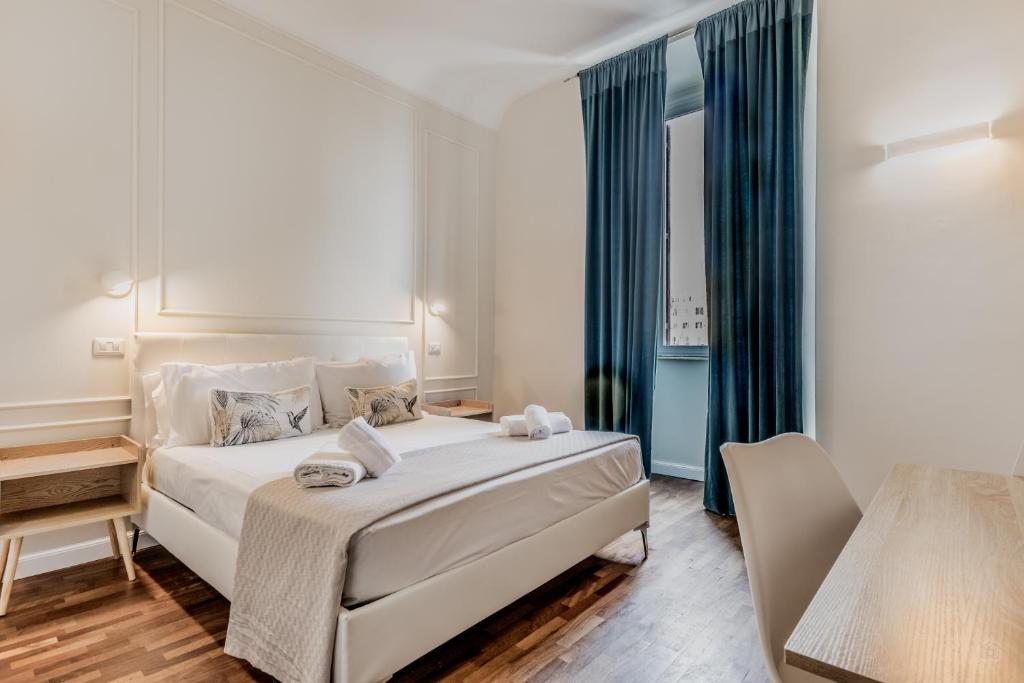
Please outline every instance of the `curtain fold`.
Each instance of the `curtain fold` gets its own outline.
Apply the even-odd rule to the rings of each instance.
[[[583,71],[580,76],[586,155],[587,193],[587,219],[585,303],[585,421],[587,429],[623,431],[639,436],[645,469],[650,474],[652,415],[658,333],[659,288],[664,215],[666,53],[667,39],[663,37]]]
[[[813,0],[747,0],[698,22],[695,36],[705,81],[705,239],[709,329],[709,401],[705,463],[705,507],[715,513],[734,515],[733,501],[719,447],[726,442],[757,442],[781,433],[803,431],[802,314],[803,252],[802,145],[806,69],[810,43]]]

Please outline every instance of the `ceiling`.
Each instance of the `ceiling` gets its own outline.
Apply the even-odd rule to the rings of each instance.
[[[277,27],[448,110],[490,128],[498,128],[506,108],[519,97],[642,42],[685,26],[730,3],[720,0],[290,0],[226,0],[231,6]]]

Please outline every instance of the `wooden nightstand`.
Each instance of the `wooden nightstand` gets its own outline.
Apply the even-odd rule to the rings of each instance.
[[[430,414],[451,417],[461,417],[490,422],[493,421],[493,404],[487,401],[464,399],[460,400],[446,400],[423,404],[423,410]]]
[[[125,518],[138,511],[139,502],[141,447],[126,436],[110,437],[0,449],[0,574],[3,578],[0,593],[0,616],[6,615],[24,536],[106,520],[114,558],[123,559],[129,581],[135,581],[135,574],[126,534]]]

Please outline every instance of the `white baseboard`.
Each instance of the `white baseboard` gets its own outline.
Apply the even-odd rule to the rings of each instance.
[[[652,463],[652,472],[657,474],[700,481],[704,481],[704,471],[703,467],[699,467],[675,463],[666,461],[654,460]]]
[[[56,547],[21,555],[16,578],[23,578],[106,558],[112,557],[110,541],[107,537]],[[158,545],[156,541],[141,531],[138,550]],[[129,548],[131,540],[131,532],[128,532]]]

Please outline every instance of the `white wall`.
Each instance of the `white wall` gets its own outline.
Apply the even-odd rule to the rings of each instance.
[[[0,251],[0,446],[125,432],[130,411],[127,360],[91,358],[90,342],[94,336],[130,337],[134,330],[404,335],[421,351],[427,341],[441,342],[441,354],[420,357],[426,398],[490,396],[492,371],[495,134],[427,103],[300,41],[208,0],[73,0],[50,3],[10,0],[0,4],[0,228],[4,245]],[[106,554],[105,530],[99,527],[26,540],[21,575]],[[110,299],[97,286],[98,274],[114,267],[138,273],[138,291],[123,299]],[[445,318],[427,320],[426,293],[449,304]]]
[[[517,101],[505,115],[498,140],[495,329],[495,407],[497,414],[519,413],[528,402],[540,402],[552,409],[565,411],[578,426],[583,424],[583,346],[585,219],[585,158],[578,79],[565,83],[556,83]]]
[[[119,5],[102,0],[75,3],[4,2],[0,7],[0,132],[0,312],[0,446],[33,438],[60,439],[68,431],[38,428],[26,433],[19,425],[127,416],[127,363],[121,359],[91,359],[90,341],[95,336],[126,336],[133,321],[131,300],[102,297],[96,278],[101,271],[131,264],[136,222],[133,208],[137,189],[134,164],[136,83],[134,72],[136,16]],[[72,434],[90,435],[118,431],[125,423],[100,422],[71,429]],[[89,400],[85,403],[38,403]]]
[[[1021,122],[1024,105],[1024,41],[1020,41],[1024,4],[1016,0],[988,0],[965,3],[954,0],[846,1],[826,0],[820,11],[818,145],[818,434],[861,504],[867,503],[893,462],[924,462],[966,469],[1008,472],[1024,435],[1024,317],[1020,299],[1024,288],[1024,127]],[[997,118],[994,140],[879,162],[879,144]]]

